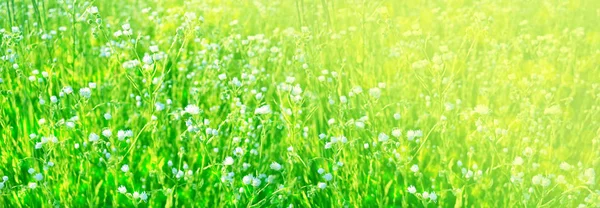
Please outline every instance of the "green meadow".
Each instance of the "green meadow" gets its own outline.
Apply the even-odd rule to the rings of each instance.
[[[0,0],[0,203],[0,207],[550,207],[600,207],[600,99],[600,0],[187,0]]]

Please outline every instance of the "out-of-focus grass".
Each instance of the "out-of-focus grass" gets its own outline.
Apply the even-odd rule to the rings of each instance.
[[[0,177],[0,204],[11,207],[89,206],[212,207],[341,207],[600,207],[598,180],[600,122],[600,0],[557,1],[476,1],[308,0],[108,1],[4,0],[0,2]]]

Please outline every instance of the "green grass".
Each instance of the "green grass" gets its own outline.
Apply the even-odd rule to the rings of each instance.
[[[439,207],[600,207],[600,182],[596,175],[600,168],[600,1],[590,0],[493,0],[439,0],[417,1],[385,0],[190,0],[130,0],[114,1],[0,0],[0,178],[0,207]]]

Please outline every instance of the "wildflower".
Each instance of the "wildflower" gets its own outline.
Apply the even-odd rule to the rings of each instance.
[[[408,187],[408,192],[412,194],[415,194],[417,190],[416,189],[413,185],[412,185]]]
[[[402,134],[400,130],[398,129],[394,129],[392,132],[392,136],[396,137],[397,138],[401,136]]]
[[[252,181],[252,186],[256,187],[260,186],[260,185],[262,182],[260,179],[256,178],[255,177]]]
[[[41,173],[37,173],[34,177],[35,180],[39,181],[43,180],[43,175]]]
[[[436,200],[437,202],[437,196],[435,192],[433,192],[429,194],[429,198],[430,200],[435,202]]]
[[[28,186],[30,189],[34,189],[37,188],[37,183],[32,182],[28,184]]]
[[[247,175],[242,178],[242,182],[247,185],[251,183],[252,183],[253,177],[252,175]]]
[[[81,88],[79,92],[82,97],[89,98],[91,97],[91,93],[92,93],[90,88]]]
[[[228,166],[233,165],[234,161],[234,160],[233,158],[228,156],[229,157],[226,157],[223,163],[223,165]]]
[[[155,45],[151,46],[149,48],[152,53],[156,53],[159,52],[159,47]]]
[[[98,8],[95,6],[93,6],[89,8],[88,7],[87,12],[91,14],[95,14],[98,13]]]
[[[147,201],[148,197],[147,193],[146,192],[142,192],[139,196],[139,198],[143,201]]]
[[[148,65],[152,65],[154,62],[153,58],[148,54],[147,55],[146,53],[142,59],[143,62]]]
[[[516,157],[514,161],[513,160],[513,165],[517,165],[518,166],[523,164],[524,162],[523,158],[519,157]]]
[[[549,178],[545,177],[544,177],[541,182],[541,184],[543,187],[547,187],[550,186],[551,182],[551,180]]]
[[[328,173],[324,175],[323,178],[327,181],[331,181],[333,178],[332,174],[330,173]]]
[[[156,111],[161,111],[165,109],[165,105],[163,103],[157,102],[155,105]]]
[[[325,171],[323,168],[319,168],[317,171],[319,174],[323,174]]]
[[[327,184],[322,182],[319,182],[317,185],[317,187],[321,189],[325,189],[327,186]]]
[[[112,136],[112,131],[110,129],[106,129],[102,131],[103,136],[107,137],[107,138],[111,136]]]
[[[282,169],[282,165],[278,164],[280,163],[274,162],[272,164],[271,162],[270,168],[276,171],[278,171]]]
[[[380,98],[381,94],[381,90],[378,88],[372,88],[369,90],[369,94],[373,97],[377,99]]]
[[[127,190],[126,187],[121,185],[118,189],[119,193],[124,194],[128,191]]]
[[[384,133],[380,133],[378,137],[378,141],[380,142],[384,142],[388,141],[389,137],[388,135]]]
[[[63,86],[62,92],[68,95],[69,94],[73,93],[73,88],[70,86],[65,86],[64,88]]]
[[[95,142],[99,140],[100,137],[96,134],[94,133],[90,133],[89,137],[89,141],[91,142]]]
[[[200,110],[198,106],[191,104],[190,104],[185,107],[185,112],[192,115],[196,115],[200,113]]]
[[[125,172],[126,174],[129,170],[129,166],[126,164],[125,164],[121,167],[121,171]]]
[[[255,114],[257,114],[262,115],[271,113],[271,109],[269,105],[265,105],[260,107],[256,109],[255,110]]]
[[[535,185],[539,185],[541,184],[544,177],[538,174],[539,175],[535,175],[532,179],[532,184]]]
[[[490,111],[490,110],[487,106],[483,105],[478,105],[474,108],[474,112],[479,114],[482,115],[487,115]]]
[[[415,131],[411,130],[410,130],[406,132],[408,141],[413,141],[416,136]]]
[[[419,168],[417,164],[413,164],[415,165],[412,165],[410,169],[412,172],[417,173],[419,170]]]
[[[110,113],[106,113],[103,115],[106,120],[108,120],[112,119],[112,115]]]
[[[562,162],[559,167],[560,167],[560,169],[567,171],[571,169],[571,165],[570,164],[566,162]]]

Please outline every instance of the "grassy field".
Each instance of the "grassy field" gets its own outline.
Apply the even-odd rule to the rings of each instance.
[[[600,114],[600,0],[251,0],[0,0],[0,199],[0,207],[600,207]]]

